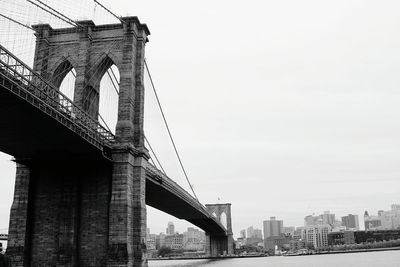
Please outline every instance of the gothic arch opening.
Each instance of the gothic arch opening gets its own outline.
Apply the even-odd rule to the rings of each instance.
[[[51,78],[51,81],[55,87],[59,89],[59,91],[69,98],[69,99],[73,101],[74,99],[74,92],[75,84],[76,72],[71,63],[67,60],[64,60],[55,70]]]
[[[222,212],[220,216],[220,221],[223,226],[227,229],[227,216],[225,212]]]
[[[118,117],[118,108],[119,92],[120,74],[117,67],[114,64],[111,59],[107,57],[100,66],[100,74],[102,74],[99,85],[99,102],[98,119],[101,125],[107,128],[114,134],[115,134]]]

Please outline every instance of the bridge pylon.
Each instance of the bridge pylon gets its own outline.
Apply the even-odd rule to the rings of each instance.
[[[224,255],[234,255],[234,244],[232,228],[231,207],[231,203],[226,203],[224,204],[206,204],[205,206],[209,213],[216,217],[217,221],[223,224],[226,223],[225,228],[226,226],[226,235],[216,235],[212,233],[206,233],[206,256],[211,257],[218,257]]]
[[[78,21],[76,28],[53,29],[47,24],[33,26],[36,32],[36,48],[34,60],[34,70],[58,87],[65,76],[73,67],[76,71],[76,76],[73,102],[96,120],[99,107],[99,89],[101,78],[113,64],[118,68],[120,75],[118,107],[118,117],[115,140],[110,151],[102,151],[108,156],[94,157],[94,153],[74,153],[59,150],[41,151],[29,158],[15,158],[17,163],[16,174],[15,193],[10,215],[8,253],[14,266],[129,266],[140,267],[147,266],[145,238],[146,234],[146,203],[145,198],[146,168],[149,155],[144,145],[143,121],[144,115],[144,54],[147,37],[150,33],[146,25],[140,23],[136,17],[122,17],[122,23],[96,26],[92,21]]]

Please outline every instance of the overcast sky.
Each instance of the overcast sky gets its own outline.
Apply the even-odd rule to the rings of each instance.
[[[233,229],[236,237],[240,230],[252,226],[261,228],[263,220],[273,216],[283,220],[285,225],[303,226],[304,216],[329,210],[339,218],[349,213],[359,214],[361,226],[365,209],[374,214],[380,209],[389,210],[391,203],[400,203],[400,28],[400,1],[313,0],[193,1],[174,0],[120,1],[102,1],[120,15],[136,15],[152,31],[146,50],[146,56],[165,112],[189,176],[202,203],[232,203]],[[180,171],[149,86],[146,97],[146,132],[168,174],[181,185],[188,188]],[[15,170],[9,156],[2,154],[0,158],[0,229],[8,226],[8,217],[13,191]],[[189,224],[148,208],[148,225],[153,233],[164,232],[168,221],[173,220],[178,231],[183,232]]]

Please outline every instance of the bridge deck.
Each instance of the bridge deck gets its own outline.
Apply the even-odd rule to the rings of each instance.
[[[114,136],[96,121],[64,95],[21,61],[10,52],[0,45],[0,79],[2,111],[0,121],[2,128],[1,135],[9,142],[3,142],[4,151],[17,157],[31,157],[33,151],[47,156],[48,148],[57,148],[66,153],[74,152],[76,154],[83,152],[93,153],[95,149],[100,151],[94,152],[101,155],[108,152],[114,140]],[[29,146],[22,147],[18,145],[18,140],[29,140]],[[87,149],[89,144],[93,148]],[[35,145],[39,143],[40,147]]]
[[[178,218],[186,220],[206,231],[215,235],[226,235],[226,228],[220,223],[208,212],[204,206],[200,203],[186,191],[164,174],[153,166],[149,164],[147,167],[146,178],[146,204],[156,208],[174,216]]]
[[[0,150],[13,156],[19,158],[52,158],[57,155],[84,157],[102,157],[102,150],[94,146],[86,140],[82,138],[57,120],[44,114],[42,110],[26,101],[24,101],[12,91],[5,88],[13,87],[17,91],[17,85],[12,83],[0,75],[0,123],[1,127],[0,136]]]

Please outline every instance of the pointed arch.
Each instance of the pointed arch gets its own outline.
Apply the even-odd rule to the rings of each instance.
[[[53,85],[57,88],[59,88],[64,79],[70,71],[74,68],[71,62],[67,58],[63,57],[59,62],[54,69],[54,70],[51,75],[51,81]]]
[[[118,70],[118,72],[120,72],[119,63],[118,65],[119,62],[115,56],[111,53],[103,53],[96,61],[91,69],[90,76],[88,83],[92,85],[94,88],[98,88],[100,84],[101,80],[111,66],[115,65]]]
[[[107,55],[99,62],[97,73],[95,79],[99,81],[95,81],[95,83],[99,93],[99,102],[98,111],[99,117],[98,119],[101,124],[109,129],[113,133],[115,134],[118,115],[119,90],[120,76],[119,70],[112,59]]]
[[[57,66],[52,73],[50,79],[51,82],[57,89],[71,100],[73,101],[74,97],[75,85],[76,72],[73,66],[69,60],[65,58],[62,58],[59,62]]]
[[[220,222],[227,230],[227,215],[225,211],[223,211],[220,215]]]

